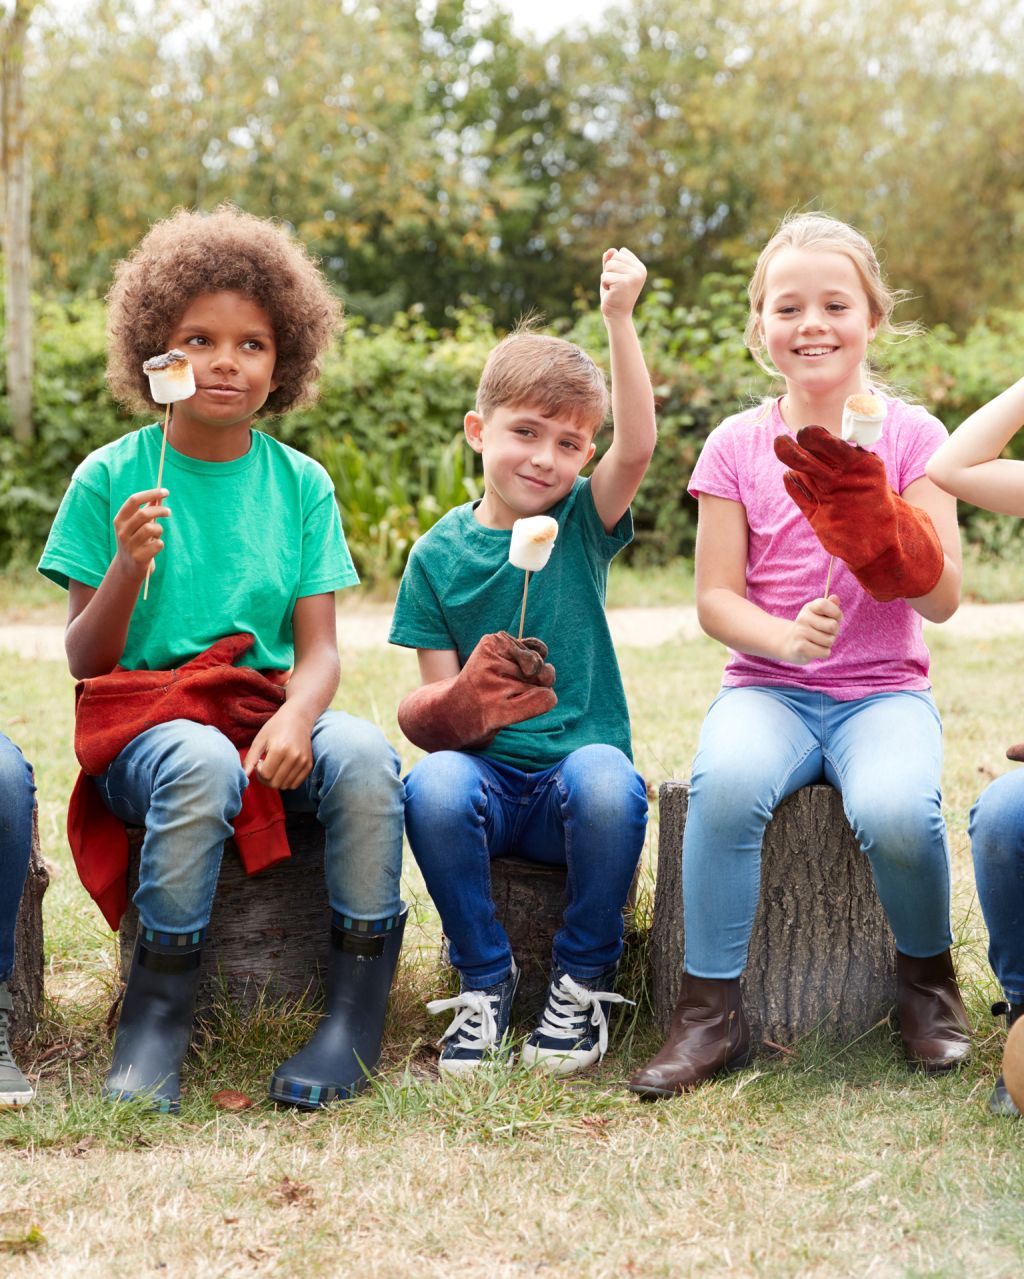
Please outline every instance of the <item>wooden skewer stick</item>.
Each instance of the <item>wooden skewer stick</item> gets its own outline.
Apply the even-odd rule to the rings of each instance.
[[[834,555],[830,557],[824,593],[823,598],[828,598],[829,594],[831,581],[835,560],[835,556]]]
[[[529,570],[525,570],[525,576],[521,613],[518,634],[518,638],[521,642],[523,635],[528,586],[531,574]]]
[[[171,410],[171,403],[166,405],[161,448],[158,469],[157,488],[162,488],[162,478]],[[149,562],[144,587],[143,599],[147,601],[149,584],[153,569],[153,561]]]

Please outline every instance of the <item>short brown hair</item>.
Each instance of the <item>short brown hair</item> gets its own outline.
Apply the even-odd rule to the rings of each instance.
[[[275,373],[278,384],[257,416],[266,416],[311,403],[316,399],[321,359],[341,325],[342,309],[315,261],[284,226],[223,204],[212,215],[181,210],[152,226],[133,253],[117,265],[108,298],[108,382],[115,397],[136,410],[155,406],[142,363],[165,350],[170,334],[193,298],[211,292],[236,291],[260,305],[271,318],[277,351]]]
[[[492,350],[485,365],[477,391],[476,410],[485,421],[494,410],[503,406],[527,406],[549,417],[566,417],[597,430],[608,412],[609,395],[604,375],[592,359],[577,346],[565,340],[520,328],[510,334]]]

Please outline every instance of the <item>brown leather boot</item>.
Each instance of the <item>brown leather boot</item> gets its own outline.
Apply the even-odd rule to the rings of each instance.
[[[950,953],[946,951],[928,958],[910,957],[897,951],[897,990],[900,1031],[906,1056],[911,1065],[930,1073],[945,1071],[966,1063],[970,1047],[967,1018],[958,987]]]
[[[628,1087],[644,1098],[653,1099],[676,1095],[724,1071],[737,1070],[748,1064],[751,1055],[749,1031],[741,1003],[739,979],[704,979],[684,973],[679,997],[666,1042],[654,1058],[631,1077]]]

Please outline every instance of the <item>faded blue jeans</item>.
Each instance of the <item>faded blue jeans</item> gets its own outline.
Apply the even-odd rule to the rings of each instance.
[[[1014,1004],[1024,1004],[1024,770],[1009,773],[997,779],[984,791],[971,812],[969,827],[978,896],[989,935],[989,961],[1007,999]]]
[[[30,855],[32,822],[35,788],[32,772],[19,749],[4,735],[0,733],[0,982],[6,981],[13,971],[15,926]]]
[[[147,730],[125,747],[105,773],[95,780],[108,807],[121,820],[147,829],[141,851],[139,886],[134,898],[143,925],[158,932],[187,933],[203,929],[209,921],[225,840],[230,837],[247,783],[236,747],[216,729],[187,720],[174,720]],[[327,711],[318,718],[312,732],[313,770],[299,788],[280,792],[286,810],[314,812],[326,831],[325,871],[330,905],[335,911],[355,919],[377,919],[398,914],[403,832],[403,790],[397,755],[374,725],[341,712]]]
[[[951,946],[949,853],[941,808],[942,733],[938,712],[929,692],[900,691],[842,702],[804,689],[760,686],[722,689],[704,721],[693,770],[683,849],[685,968],[693,976],[724,979],[739,976],[744,969],[759,896],[761,846],[766,825],[780,802],[803,786],[825,781],[841,792],[846,817],[871,865],[878,894],[900,951],[914,957],[931,957]]]
[[[496,917],[490,878],[490,859],[513,854],[537,862],[567,866],[567,903],[562,924],[553,941],[554,963],[578,981],[593,979],[617,962],[622,948],[622,911],[643,846],[647,815],[646,787],[623,752],[604,744],[577,749],[553,767],[530,773],[482,756],[450,750],[427,755],[407,776],[406,822],[410,845],[441,918],[452,960],[467,989],[482,989],[506,978],[513,960],[508,936]]]

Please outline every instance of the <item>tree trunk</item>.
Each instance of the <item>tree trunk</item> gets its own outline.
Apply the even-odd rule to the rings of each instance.
[[[744,1002],[755,1043],[764,1040],[785,1044],[817,1030],[843,1040],[853,1039],[885,1017],[895,1001],[895,945],[876,892],[870,866],[847,823],[839,794],[829,786],[805,787],[780,805],[767,829],[762,850],[761,895],[742,984]],[[661,786],[658,871],[651,945],[655,1010],[660,1027],[666,1031],[679,991],[684,951],[681,853],[689,787],[671,781]]]
[[[327,960],[331,918],[324,872],[324,831],[314,815],[288,814],[287,831],[292,857],[253,876],[246,875],[232,840],[226,843],[202,964],[198,1005],[204,1012],[223,1002],[225,997],[249,1012],[261,998],[296,1000],[308,993],[319,994],[320,974]],[[138,912],[131,903],[120,926],[120,966],[122,982],[128,978],[138,925]],[[138,883],[139,853],[144,831],[130,828],[129,893],[133,895]]]
[[[2,153],[5,202],[4,231],[5,317],[7,384],[14,438],[24,441],[32,439],[32,341],[30,223],[31,195],[31,174],[28,121],[26,113],[23,78],[25,37],[33,0],[17,0],[3,31]]]
[[[13,972],[8,984],[13,999],[12,1040],[26,1040],[34,1034],[43,1009],[44,983],[44,962],[42,900],[49,883],[49,875],[40,853],[38,829],[38,815],[34,812],[30,859],[15,928],[15,951]]]

